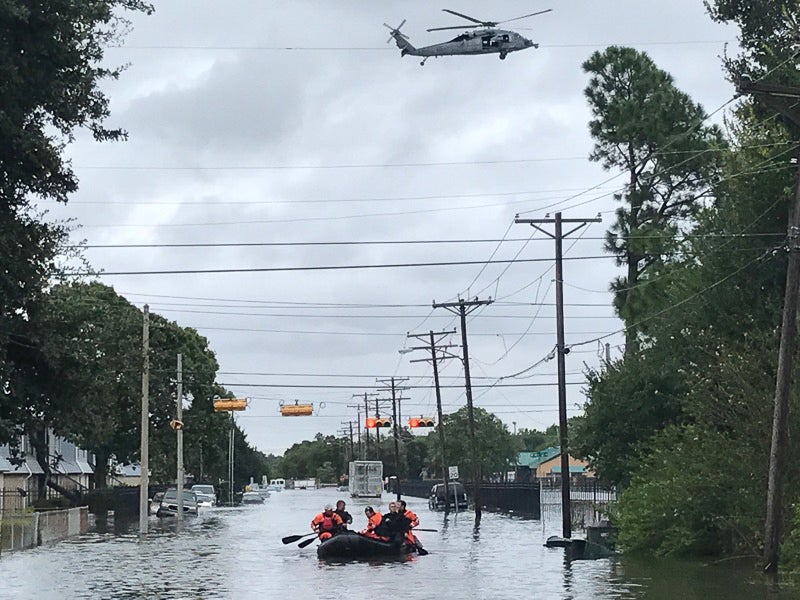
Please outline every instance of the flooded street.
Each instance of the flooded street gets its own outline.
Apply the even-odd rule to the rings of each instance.
[[[316,542],[303,549],[280,543],[283,536],[309,533],[309,521],[328,502],[345,499],[357,530],[365,526],[364,507],[370,504],[382,512],[391,498],[385,493],[381,501],[352,499],[333,490],[275,492],[264,504],[233,509],[206,509],[199,517],[188,521],[181,532],[153,517],[149,537],[140,543],[136,523],[131,523],[124,532],[93,533],[56,545],[4,555],[0,560],[0,599],[152,598],[234,598],[239,599],[292,598],[354,599],[380,597],[483,599],[500,598],[581,599],[713,599],[794,598],[794,592],[770,590],[754,570],[665,563],[642,563],[621,558],[567,562],[562,549],[542,547],[548,535],[559,534],[560,520],[532,521],[484,512],[479,533],[473,532],[473,512],[449,516],[429,511],[425,500],[407,497],[407,502],[420,518],[420,527],[439,530],[417,534],[430,555],[371,562],[327,563],[316,559]]]

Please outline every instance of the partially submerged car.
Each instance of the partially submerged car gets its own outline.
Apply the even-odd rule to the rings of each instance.
[[[444,510],[445,506],[449,505],[450,509],[466,510],[468,507],[468,501],[466,491],[462,483],[458,482],[448,482],[448,495],[445,494],[445,488],[444,484],[437,484],[433,486],[429,495],[428,503],[431,510]]]
[[[241,500],[242,504],[264,504],[264,498],[259,492],[251,491],[245,491],[242,496]]]
[[[165,491],[156,514],[159,518],[176,516],[178,511],[178,492],[175,488]],[[183,500],[183,515],[196,516],[198,513],[198,503],[197,496],[192,490],[182,490]]]
[[[208,507],[212,507],[216,505],[217,501],[216,493],[213,485],[200,484],[196,484],[191,487],[191,489],[197,496],[199,506]]]

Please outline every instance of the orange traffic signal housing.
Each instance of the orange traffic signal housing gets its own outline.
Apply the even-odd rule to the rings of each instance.
[[[365,422],[365,427],[369,429],[374,428],[391,427],[392,423],[390,419],[378,417],[368,417]]]
[[[435,424],[433,418],[429,418],[421,417],[417,418],[411,417],[408,423],[410,428],[423,427],[433,427]]]
[[[309,416],[313,414],[313,404],[300,404],[296,400],[295,404],[281,405],[280,410],[282,416]]]
[[[227,398],[218,398],[213,401],[215,412],[228,411],[241,411],[246,409],[247,401],[246,399]]]

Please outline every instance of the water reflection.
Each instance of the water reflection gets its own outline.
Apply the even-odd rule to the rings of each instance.
[[[438,530],[416,534],[430,554],[355,561],[322,561],[316,558],[316,543],[304,548],[280,542],[283,536],[308,533],[310,519],[328,502],[335,503],[341,494],[325,490],[274,493],[265,504],[250,507],[210,509],[184,522],[181,532],[171,520],[150,520],[151,532],[143,542],[137,539],[138,521],[109,521],[79,539],[1,557],[0,599],[160,598],[259,599],[275,597],[302,600],[306,598],[341,598],[349,600],[378,597],[478,599],[533,598],[565,600],[611,599],[620,600],[726,599],[735,600],[768,597],[778,600],[797,597],[793,588],[772,589],[749,565],[693,565],[664,561],[639,561],[625,557],[588,561],[572,561],[563,548],[544,548],[547,536],[560,534],[560,516],[539,521],[484,512],[480,527],[474,527],[474,515],[469,512],[448,515],[429,511],[423,499],[407,498],[410,508],[419,515],[421,528]],[[383,501],[348,499],[357,530],[364,526],[363,508],[369,503],[384,512],[389,495]]]

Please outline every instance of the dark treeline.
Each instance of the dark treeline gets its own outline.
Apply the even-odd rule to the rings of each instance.
[[[611,283],[615,306],[626,327],[626,347],[622,358],[590,374],[585,415],[575,426],[579,441],[572,451],[590,461],[598,475],[621,486],[624,491],[614,515],[621,529],[620,542],[627,550],[677,556],[753,556],[755,564],[764,547],[767,479],[787,257],[797,242],[787,236],[787,221],[795,195],[798,128],[781,114],[744,95],[727,105],[724,129],[709,125],[709,115],[676,87],[671,76],[658,68],[646,54],[627,48],[609,48],[590,57],[583,66],[590,80],[585,91],[594,117],[589,126],[596,145],[591,159],[626,176],[615,224],[608,233],[607,250],[615,254],[626,275]],[[800,11],[796,3],[716,1],[706,3],[712,18],[740,26],[742,55],[724,60],[724,75],[734,82],[745,76],[791,87],[800,84],[796,55]],[[800,567],[800,530],[793,526],[800,516],[789,507],[800,506],[797,464],[799,445],[789,444],[784,473],[783,566]],[[789,431],[797,431],[797,413],[790,415]]]
[[[315,478],[324,483],[340,483],[347,473],[349,460],[380,460],[384,466],[384,476],[397,475],[402,479],[441,478],[447,466],[459,466],[459,472],[468,478],[472,468],[468,436],[468,415],[466,407],[445,416],[441,426],[445,431],[444,463],[442,459],[442,446],[437,429],[425,435],[413,434],[409,428],[398,428],[397,455],[391,429],[386,429],[381,435],[380,444],[376,442],[375,429],[370,435],[370,443],[368,448],[362,432],[361,454],[355,439],[317,434],[314,440],[294,444],[280,458],[270,457],[270,471],[286,478],[300,479]],[[481,471],[485,477],[503,477],[512,467],[519,451],[535,451],[558,445],[558,431],[555,425],[544,431],[522,429],[512,434],[498,417],[477,406],[474,410],[476,435],[481,441],[478,456],[481,463]]]
[[[104,46],[118,43],[128,24],[123,17],[127,11],[152,12],[152,6],[140,0],[109,0],[83,3],[64,0],[33,2],[14,0],[0,3],[0,45],[0,254],[0,443],[17,449],[21,435],[27,435],[42,468],[49,474],[53,458],[48,456],[47,433],[50,429],[96,455],[95,483],[99,487],[106,485],[109,465],[138,461],[142,360],[142,312],[105,285],[65,281],[60,275],[63,265],[82,260],[68,245],[68,225],[46,221],[38,203],[66,202],[79,183],[62,151],[77,129],[89,129],[98,141],[124,140],[125,131],[104,127],[110,104],[99,88],[104,79],[117,78],[123,70],[101,67]],[[184,400],[190,404],[185,416],[187,471],[197,478],[214,482],[226,477],[229,419],[213,412],[212,397],[229,395],[214,383],[218,365],[205,337],[154,314],[151,320],[151,468],[155,482],[173,481],[176,461],[175,436],[168,424],[175,414],[177,352],[184,354]],[[242,432],[236,428],[237,482],[242,485],[251,475],[266,474],[266,458],[248,445]],[[40,483],[47,486],[48,475]]]

